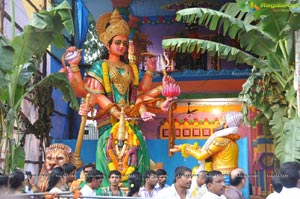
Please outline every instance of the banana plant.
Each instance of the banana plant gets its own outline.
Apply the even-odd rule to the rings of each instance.
[[[240,45],[239,48],[216,42],[198,39],[180,38],[166,39],[162,41],[163,48],[174,50],[178,52],[196,52],[201,53],[208,52],[211,56],[218,55],[220,59],[225,59],[239,63],[244,63],[252,67],[252,73],[244,84],[241,92],[238,99],[243,102],[243,110],[245,122],[249,124],[247,117],[247,111],[251,105],[255,107],[261,112],[256,119],[263,118],[267,119],[267,126],[274,138],[275,150],[275,154],[281,162],[292,160],[300,161],[300,137],[297,133],[297,129],[300,127],[297,114],[296,92],[293,86],[294,73],[295,69],[295,31],[300,30],[300,22],[299,10],[287,0],[279,0],[275,3],[270,1],[260,0],[238,0],[234,3],[227,3],[218,11],[205,8],[191,8],[178,11],[176,17],[176,21],[191,24],[197,24],[227,36],[238,41]],[[280,10],[273,7],[277,5],[281,5]],[[256,123],[257,119],[251,122]],[[282,5],[286,5],[283,10]]]
[[[63,1],[62,3],[46,11],[42,11],[35,13],[29,25],[25,26],[23,32],[16,36],[10,40],[3,35],[0,35],[0,108],[1,146],[5,148],[6,154],[5,158],[4,173],[8,173],[16,168],[24,168],[25,153],[24,150],[20,145],[20,120],[19,116],[21,104],[25,97],[29,95],[35,88],[45,85],[56,87],[61,91],[66,101],[71,101],[70,105],[74,108],[78,108],[77,102],[68,80],[64,74],[60,73],[53,73],[43,78],[35,84],[30,84],[34,75],[39,73],[39,68],[43,57],[51,43],[58,47],[66,47],[63,35],[63,31],[67,31],[69,34],[73,34],[74,29],[71,11],[71,7],[67,1]],[[15,130],[17,133],[17,140],[13,137]]]

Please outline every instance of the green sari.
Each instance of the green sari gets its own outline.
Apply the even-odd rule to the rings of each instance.
[[[100,171],[104,173],[105,177],[103,180],[101,187],[104,187],[109,185],[108,179],[108,175],[110,171],[108,165],[110,163],[107,157],[107,152],[106,154],[107,147],[107,143],[111,133],[112,127],[112,123],[107,121],[110,121],[110,115],[106,114],[101,118],[97,120],[98,126],[102,126],[98,129],[99,135],[99,139],[97,144],[96,161],[96,168]],[[150,169],[150,159],[146,144],[143,136],[141,131],[135,126],[131,126],[140,143],[137,153],[138,157],[137,158],[136,170],[142,173]],[[105,94],[113,103],[118,104],[119,100],[126,100],[126,103],[130,105],[134,105],[137,95],[137,85],[134,85],[132,81],[131,85],[128,87],[128,91],[123,95],[118,91],[112,82],[110,82],[112,92],[106,92]],[[98,61],[93,64],[88,74],[88,78],[93,78],[100,82],[105,89],[104,80],[105,76],[110,74],[104,74],[105,70],[103,68],[103,61]],[[126,187],[128,182],[123,182]],[[122,74],[122,70],[119,70],[120,74]]]

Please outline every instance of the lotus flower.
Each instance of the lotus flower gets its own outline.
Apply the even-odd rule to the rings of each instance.
[[[162,90],[162,95],[166,97],[176,97],[180,95],[181,91],[179,85],[178,85],[174,83],[170,83],[166,85],[165,85]]]

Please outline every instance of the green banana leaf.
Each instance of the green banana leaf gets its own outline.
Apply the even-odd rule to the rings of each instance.
[[[222,34],[224,35],[228,34],[230,38],[238,39],[242,48],[246,49],[251,52],[259,56],[267,56],[270,50],[275,50],[276,44],[270,36],[260,29],[260,27],[249,24],[242,20],[231,16],[228,14],[218,11],[206,8],[189,8],[178,11],[176,15],[176,20],[180,22],[187,23],[195,23],[199,25],[203,25],[212,30],[217,30],[217,27],[222,28]]]
[[[205,8],[191,8],[178,11],[176,17],[177,21],[189,24],[205,26],[209,29],[238,40],[240,44],[241,49],[239,49],[219,43],[211,41],[197,39],[185,38],[165,39],[162,43],[164,49],[176,50],[178,52],[194,52],[202,53],[207,52],[211,55],[217,55],[222,59],[233,60],[239,63],[245,63],[253,67],[252,73],[243,86],[242,92],[239,95],[239,100],[243,102],[244,106],[242,110],[246,124],[256,124],[257,120],[265,120],[266,129],[269,129],[274,141],[275,147],[275,153],[281,162],[289,160],[299,160],[298,136],[295,133],[298,127],[294,121],[298,121],[297,110],[296,92],[293,87],[293,83],[295,63],[295,31],[300,30],[300,9],[296,10],[288,7],[285,12],[273,12],[273,9],[267,8],[260,8],[261,3],[267,3],[262,0],[237,0],[237,3],[227,3],[218,11]],[[248,106],[255,106],[261,113],[252,121],[247,121]],[[290,1],[284,0],[280,0],[275,3],[282,3],[289,5]],[[286,128],[287,124],[291,124],[292,130]],[[288,149],[290,154],[285,159],[285,154]],[[291,137],[293,137],[293,144],[290,146]]]
[[[300,139],[299,135],[300,129],[300,118],[293,118],[286,121],[285,122],[284,129],[283,133],[282,138],[278,144],[282,144],[283,147],[280,147],[278,152],[282,157],[282,161],[284,162],[291,161],[295,161],[295,160],[300,162]]]
[[[42,78],[40,81],[31,86],[30,82],[35,74],[39,74],[39,69],[40,65],[49,45],[54,44],[58,47],[67,47],[63,38],[63,31],[67,31],[69,34],[73,34],[74,29],[71,11],[71,7],[66,0],[60,4],[46,11],[42,11],[34,14],[32,20],[29,25],[25,26],[23,32],[16,36],[11,41],[1,34],[0,39],[0,107],[8,107],[5,109],[1,109],[1,118],[5,117],[1,122],[1,135],[5,135],[5,139],[13,140],[13,134],[15,123],[19,134],[20,132],[19,116],[21,103],[29,93],[39,86],[49,85],[59,89],[66,101],[70,102],[70,106],[76,110],[78,107],[78,103],[67,78],[65,74],[61,73],[54,73]],[[20,139],[15,142],[7,146],[8,155],[5,161],[5,174],[18,167],[21,168],[24,166],[24,154],[20,145]],[[2,127],[3,123],[6,127]]]
[[[238,63],[245,63],[249,65],[255,66],[259,68],[263,68],[267,67],[267,63],[263,60],[259,59],[248,53],[234,47],[212,41],[206,40],[197,39],[183,38],[176,38],[172,39],[165,39],[162,41],[162,45],[164,49],[169,49],[184,53],[186,52],[191,53],[195,51],[199,53],[207,51],[210,55],[213,55],[218,54],[218,56],[222,59],[226,59],[229,61],[235,60]]]

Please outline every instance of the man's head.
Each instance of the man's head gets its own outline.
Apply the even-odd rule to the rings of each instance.
[[[158,169],[156,172],[156,173],[158,177],[158,183],[160,187],[164,187],[166,183],[167,179],[167,172],[163,169]]]
[[[180,166],[175,169],[175,185],[185,189],[189,189],[191,187],[192,177],[192,170],[189,168],[184,166]]]
[[[224,194],[226,187],[224,180],[224,178],[223,174],[219,171],[209,171],[211,172],[207,172],[206,179],[206,185],[208,190],[213,193],[219,196],[222,196],[220,195]]]
[[[76,179],[76,167],[71,163],[67,163],[63,165],[62,166],[62,167],[64,171],[66,177],[66,181],[67,183],[71,182]]]
[[[287,188],[289,188],[300,187],[300,179],[299,181],[300,175],[299,173],[300,169],[300,163],[296,162],[286,162],[282,164],[280,168],[280,180],[283,186]]]
[[[272,175],[272,179],[271,183],[272,181],[272,186],[275,192],[280,193],[283,187],[282,183],[280,181],[280,177],[278,175],[274,175],[273,177]]]
[[[240,168],[235,168],[237,169],[233,169],[230,173],[230,183],[231,185],[239,188],[240,189],[242,189],[246,184],[246,180],[244,171]]]
[[[153,170],[148,170],[144,172],[144,180],[145,186],[147,185],[153,187],[157,184],[158,180],[158,178],[156,172]]]
[[[86,175],[86,182],[89,187],[93,189],[98,189],[100,187],[103,180],[103,173],[98,170],[94,169],[90,170]]]
[[[121,179],[121,175],[120,171],[116,170],[112,170],[112,172],[111,170],[108,177],[110,178],[108,179],[111,185],[114,186],[118,186],[119,183]]]
[[[93,163],[89,163],[85,164],[82,168],[82,172],[84,176],[84,179],[85,177],[90,170],[95,169],[95,164]]]
[[[197,181],[196,179],[197,184],[199,187],[203,185],[204,183],[205,185],[207,171],[203,170],[201,171],[199,171],[197,175]]]

